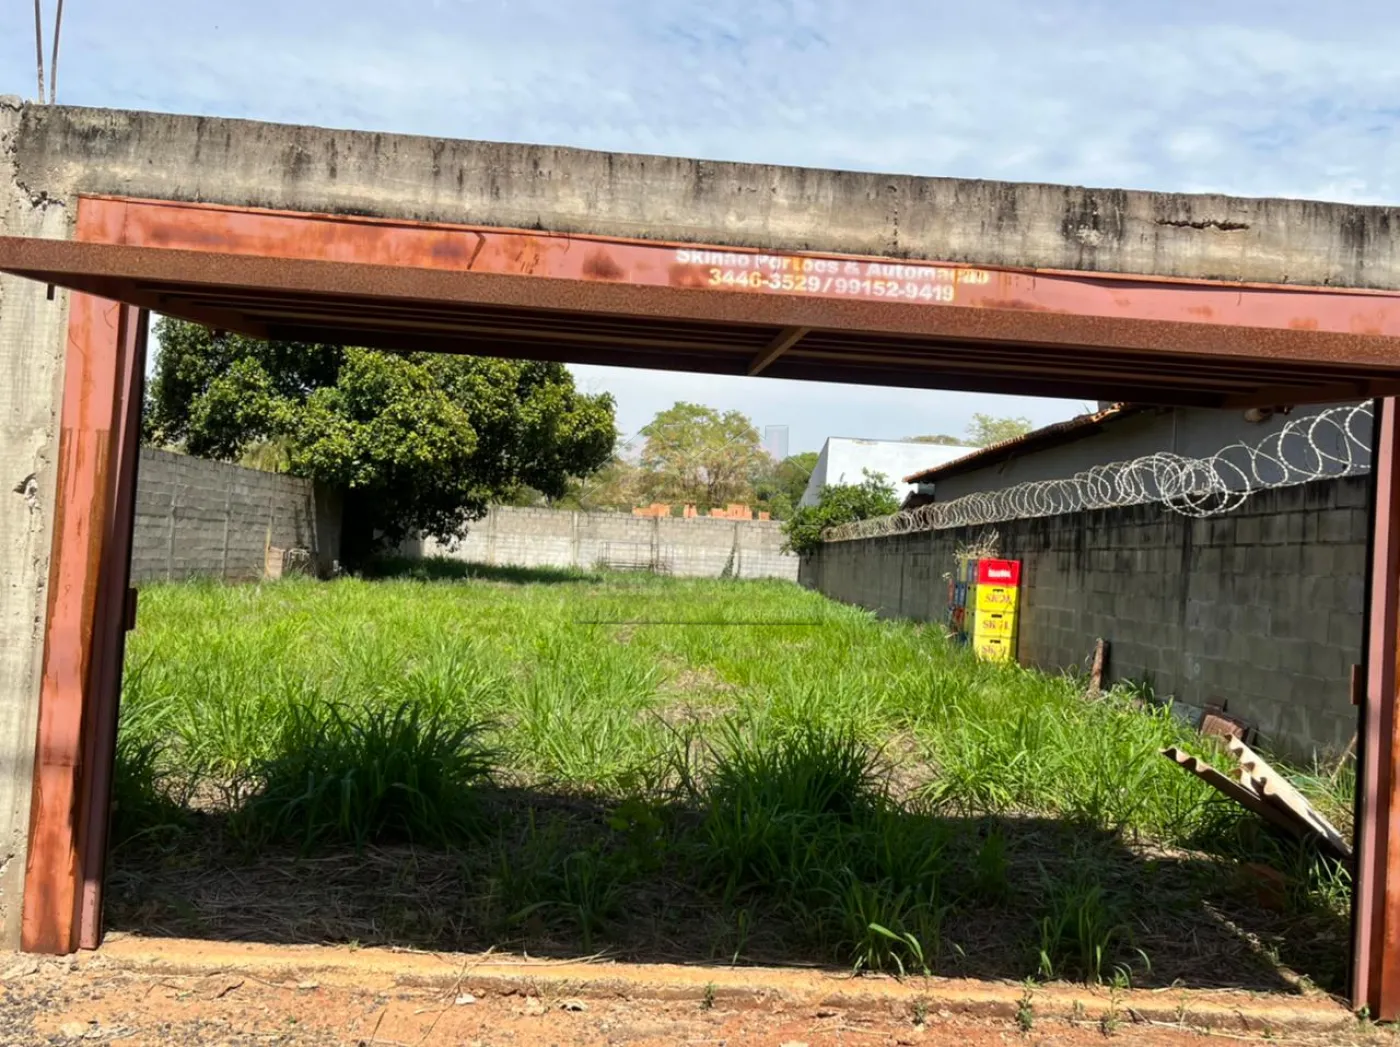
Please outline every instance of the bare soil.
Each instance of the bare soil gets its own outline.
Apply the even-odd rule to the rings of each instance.
[[[564,961],[605,952],[609,959],[645,964],[714,964],[734,961],[775,967],[817,966],[849,972],[850,965],[806,942],[799,928],[761,899],[745,901],[743,920],[694,881],[687,851],[631,844],[611,827],[611,808],[594,798],[502,789],[495,847],[443,849],[390,846],[307,855],[291,847],[264,846],[252,852],[229,837],[217,815],[202,815],[197,830],[165,846],[119,848],[113,855],[106,897],[107,927],[142,936],[298,945],[338,944],[461,953],[503,948]],[[1058,877],[1089,856],[1102,882],[1136,898],[1133,945],[1150,957],[1150,966],[1133,964],[1133,984],[1151,988],[1242,989],[1291,997],[1315,985],[1336,991],[1345,983],[1347,927],[1336,914],[1288,915],[1259,906],[1253,881],[1196,855],[1154,848],[1032,817],[980,820],[1008,839],[1010,896],[994,903],[960,906],[947,917],[944,953],[931,964],[943,976],[1016,981],[1036,973],[1034,931],[1040,899],[1035,886],[1046,871]],[[510,918],[534,897],[511,899],[500,870],[507,867],[520,885],[534,869],[558,869],[568,856],[603,839],[656,862],[622,881],[588,939],[566,906],[541,907],[525,921]],[[973,824],[949,819],[957,838],[974,839]],[[679,809],[666,817],[694,822],[700,815]],[[1202,903],[1203,882],[1215,899]]]
[[[1357,1022],[1336,1002],[1320,995],[1283,1001],[1250,993],[1189,990],[1121,993],[1078,987],[1030,990],[1016,984],[934,979],[851,978],[821,972],[689,966],[559,963],[496,955],[441,955],[369,949],[245,945],[118,936],[97,953],[62,961],[0,955],[0,1043],[13,1046],[78,1043],[256,1045],[518,1045],[524,1047],[747,1045],[758,1047],[1029,1044],[1044,1047],[1101,1047],[1108,1040],[1147,1045],[1208,1042],[1391,1043],[1391,1034]]]

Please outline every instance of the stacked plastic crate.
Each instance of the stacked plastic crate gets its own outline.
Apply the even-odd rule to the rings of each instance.
[[[988,661],[1015,661],[1017,625],[1020,602],[1020,581],[1021,565],[1019,561],[984,559],[976,563],[975,598],[968,601],[975,609],[972,626],[972,643],[978,659]]]
[[[954,571],[949,579],[948,590],[948,628],[954,641],[961,644],[971,643],[976,609],[975,596],[979,560],[971,557],[957,560]]]

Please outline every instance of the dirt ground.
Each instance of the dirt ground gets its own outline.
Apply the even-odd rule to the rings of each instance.
[[[125,937],[108,943],[100,952],[62,961],[0,954],[0,1043],[10,1045],[83,1043],[316,1047],[323,1045],[517,1045],[521,1047],[674,1047],[680,1045],[783,1047],[1024,1044],[1057,1047],[1102,1046],[1107,1039],[1136,1044],[1262,1043],[1373,1044],[1396,1042],[1390,1032],[1357,1022],[1335,1001],[1323,996],[1287,999],[1237,992],[1040,989],[990,982],[840,977],[817,971],[548,962],[489,954],[470,956],[310,947],[297,948]]]

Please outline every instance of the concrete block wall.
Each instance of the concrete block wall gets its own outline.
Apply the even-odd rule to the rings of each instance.
[[[132,560],[132,583],[210,576],[231,580],[248,580],[264,577],[266,547],[310,549],[324,567],[339,557],[339,508],[336,499],[306,480],[143,447],[140,454]]]
[[[429,539],[407,544],[404,552],[491,564],[532,567],[651,569],[683,577],[798,578],[798,558],[781,550],[784,541],[780,522],[671,517],[651,518],[619,513],[591,513],[531,508],[495,507],[452,546]]]
[[[1350,667],[1360,661],[1365,585],[1368,477],[1351,477],[1261,492],[1231,515],[1193,520],[1155,504],[996,524],[1001,555],[1023,561],[1023,590],[1018,653],[1022,664],[1049,670],[1086,667],[1097,637],[1108,640],[1111,679],[1150,679],[1157,693],[1196,709],[1214,703],[1254,724],[1271,747],[1302,759],[1347,747],[1356,726],[1356,710],[1350,703]],[[802,562],[801,582],[828,595],[892,617],[939,621],[947,603],[947,579],[956,551],[984,532],[978,527],[827,544]]]

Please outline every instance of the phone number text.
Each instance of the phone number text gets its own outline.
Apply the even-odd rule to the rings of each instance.
[[[956,284],[814,274],[772,273],[710,268],[708,274],[708,286],[742,288],[799,293],[830,294],[947,303],[954,302]]]

